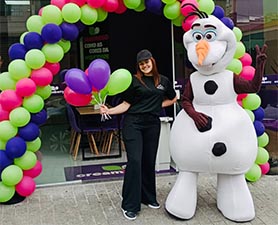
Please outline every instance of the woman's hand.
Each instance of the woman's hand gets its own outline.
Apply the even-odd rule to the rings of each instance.
[[[100,114],[108,114],[108,107],[106,105],[102,104],[100,107]]]

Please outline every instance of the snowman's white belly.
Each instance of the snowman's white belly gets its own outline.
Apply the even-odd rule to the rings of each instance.
[[[251,167],[255,160],[257,152],[257,137],[251,120],[247,114],[240,106],[235,103],[229,103],[231,104],[219,105],[194,105],[196,111],[202,112],[212,117],[212,127],[209,131],[203,132],[198,131],[193,121],[184,110],[180,111],[175,120],[172,127],[170,137],[170,148],[172,157],[180,170],[187,170],[201,172],[223,173],[232,174],[242,173],[247,171]],[[215,143],[224,143],[227,150],[222,156],[216,156],[212,153],[212,149]]]

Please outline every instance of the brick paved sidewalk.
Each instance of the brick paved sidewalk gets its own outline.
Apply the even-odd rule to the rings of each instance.
[[[142,210],[135,221],[128,221],[122,215],[120,207],[121,199],[120,197],[122,185],[122,180],[106,182],[65,185],[61,186],[45,187],[38,187],[33,194],[22,202],[14,205],[0,205],[0,225],[93,225],[97,224],[102,225],[122,225],[127,224],[150,225],[211,225],[209,224],[218,225],[234,224],[247,225],[278,225],[278,176],[264,176],[257,182],[248,184],[253,197],[256,209],[256,217],[253,221],[246,223],[235,223],[225,219],[216,207],[216,177],[211,175],[201,174],[199,178],[198,195],[198,204],[195,216],[190,220],[185,221],[172,218],[165,211],[163,204],[176,179],[175,175],[157,176],[157,188],[158,200],[162,206],[160,209],[150,209],[142,205]]]

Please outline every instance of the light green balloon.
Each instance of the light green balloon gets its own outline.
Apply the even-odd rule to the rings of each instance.
[[[20,182],[23,177],[23,172],[21,168],[15,165],[9,165],[2,171],[1,176],[2,181],[5,185],[10,186],[14,186]]]
[[[255,119],[255,117],[254,113],[250,110],[248,109],[244,109],[250,118],[253,123]]]
[[[7,141],[12,138],[15,137],[18,131],[18,128],[12,125],[12,124],[9,120],[5,120],[0,122],[0,139],[3,141]]]
[[[215,4],[213,0],[199,0],[199,5],[198,9],[201,11],[205,12],[209,15],[212,14],[213,10],[214,12]]]
[[[254,110],[258,108],[261,104],[261,99],[257,94],[253,93],[249,94],[246,97],[242,99],[242,104],[243,108],[251,110]]]
[[[33,69],[38,69],[42,67],[45,63],[46,61],[45,56],[43,52],[37,49],[32,49],[28,51],[25,56],[25,61],[27,65],[28,66]]]
[[[124,5],[129,9],[134,9],[138,8],[141,3],[141,0],[123,0]]]
[[[41,16],[37,15],[33,15],[29,17],[26,22],[26,26],[28,31],[31,32],[36,32],[40,34],[41,34],[41,31],[44,25],[45,25]]]
[[[4,150],[5,148],[6,150],[6,143],[8,142],[0,139],[0,149]]]
[[[166,4],[163,9],[163,12],[164,16],[170,20],[172,20],[178,17],[181,13],[180,8],[180,4],[181,6],[180,2],[176,1],[174,3],[170,4]]]
[[[41,141],[40,137],[37,137],[35,140],[26,142],[27,150],[27,151],[36,152],[41,148]]]
[[[146,9],[145,2],[143,1],[141,1],[141,3],[138,7],[134,9],[136,12],[141,12],[145,10]]]
[[[28,124],[31,118],[31,116],[28,110],[27,110],[23,107],[17,107],[10,112],[9,117],[11,124],[16,127],[22,127]]]
[[[253,182],[257,181],[261,176],[262,172],[261,174],[261,170],[259,166],[259,165],[256,164],[252,164],[254,165],[249,169],[245,175],[245,177],[248,181]]]
[[[27,32],[25,32],[20,35],[19,42],[24,45],[24,39],[25,35],[29,33],[30,32],[25,31]]]
[[[109,13],[101,8],[97,8],[97,13],[98,15],[97,22],[102,22],[103,21],[107,18],[108,14]]]
[[[23,170],[28,170],[34,167],[36,163],[37,159],[36,155],[34,155],[36,154],[30,151],[26,151],[21,157],[17,158],[14,159],[14,164],[21,168]]]
[[[173,18],[172,22],[175,26],[180,27],[182,26],[182,23],[185,17],[181,14],[176,18],[174,20]]]
[[[1,91],[9,89],[15,90],[17,81],[16,81],[13,79],[11,77],[9,73],[10,72],[4,72],[0,74],[0,89]]]
[[[234,55],[234,59],[235,58],[239,59],[240,58],[245,54],[246,50],[245,45],[241,42],[237,42],[236,45],[236,50]]]
[[[70,50],[71,46],[71,42],[63,39],[62,39],[58,42],[58,46],[59,44],[62,48],[64,52],[65,53],[66,53]]]
[[[44,101],[42,97],[36,94],[31,95],[33,96],[25,97],[23,100],[23,107],[29,111],[31,113],[37,113],[41,111],[43,109],[44,105]]]
[[[256,163],[260,165],[267,163],[269,159],[269,155],[268,151],[264,148],[260,147],[258,147],[258,151],[257,156],[255,162]]]
[[[80,17],[81,22],[85,24],[86,25],[91,25],[95,23],[98,19],[98,10],[94,8],[92,8],[86,4],[81,7],[81,19]]]
[[[162,0],[163,3],[167,4],[171,4],[175,2],[177,0]]]
[[[51,95],[52,91],[51,86],[49,85],[45,86],[41,87],[43,86],[37,86],[36,93],[38,95],[44,100],[48,99]]]
[[[0,182],[0,202],[3,203],[8,201],[14,196],[15,192],[15,187],[13,186],[8,186],[3,183],[3,182]]]
[[[81,16],[81,11],[78,5],[74,3],[68,3],[64,5],[61,12],[62,14],[62,16],[66,22],[71,23],[75,23],[79,21]]]
[[[261,136],[257,137],[258,142],[258,146],[260,147],[264,147],[268,145],[269,141],[269,137],[267,133],[265,131]]]
[[[8,71],[12,79],[16,80],[17,81],[23,78],[28,78],[30,76],[31,72],[31,68],[29,67],[28,66],[24,60],[20,59],[16,59],[12,61],[11,61],[8,67]]]
[[[57,24],[55,25],[60,25],[63,21],[63,19],[61,11],[57,6],[53,5],[46,5],[48,6],[44,6],[42,12],[42,19],[45,24],[52,23]]]
[[[236,74],[239,75],[242,70],[242,64],[240,60],[235,58],[233,58],[231,62],[229,64],[226,69],[231,71]]]
[[[241,28],[235,27],[234,26],[233,31],[235,35],[237,43],[238,42],[242,39],[242,31],[239,29]]]
[[[128,70],[124,69],[117,69],[111,74],[109,80],[107,84],[108,95],[112,96],[122,92],[126,90],[130,85],[132,80],[132,76],[130,72]]]
[[[64,56],[64,51],[62,47],[58,44],[56,43],[54,44],[45,44],[41,50],[44,53],[46,60],[47,61],[51,63],[56,63],[62,60]]]

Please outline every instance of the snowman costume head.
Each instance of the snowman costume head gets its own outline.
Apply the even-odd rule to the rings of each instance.
[[[179,171],[178,177],[176,182],[169,194],[166,201],[166,210],[172,215],[181,219],[189,219],[193,217],[195,213],[197,202],[197,177],[200,172],[217,174],[217,206],[224,216],[229,219],[238,222],[249,221],[254,218],[255,212],[252,198],[245,180],[245,174],[253,164],[255,160],[257,152],[257,137],[251,120],[242,107],[238,105],[236,99],[237,95],[234,86],[234,73],[225,69],[233,58],[236,48],[236,39],[233,31],[224,25],[219,19],[212,15],[208,16],[203,13],[198,12],[200,18],[194,21],[190,30],[185,33],[183,37],[183,42],[184,46],[187,50],[188,58],[197,71],[190,75],[190,80],[193,96],[192,104],[196,111],[208,115],[211,119],[210,127],[206,131],[201,131],[197,129],[191,117],[183,110],[180,111],[175,120],[172,127],[170,137],[170,147],[171,155]]]

